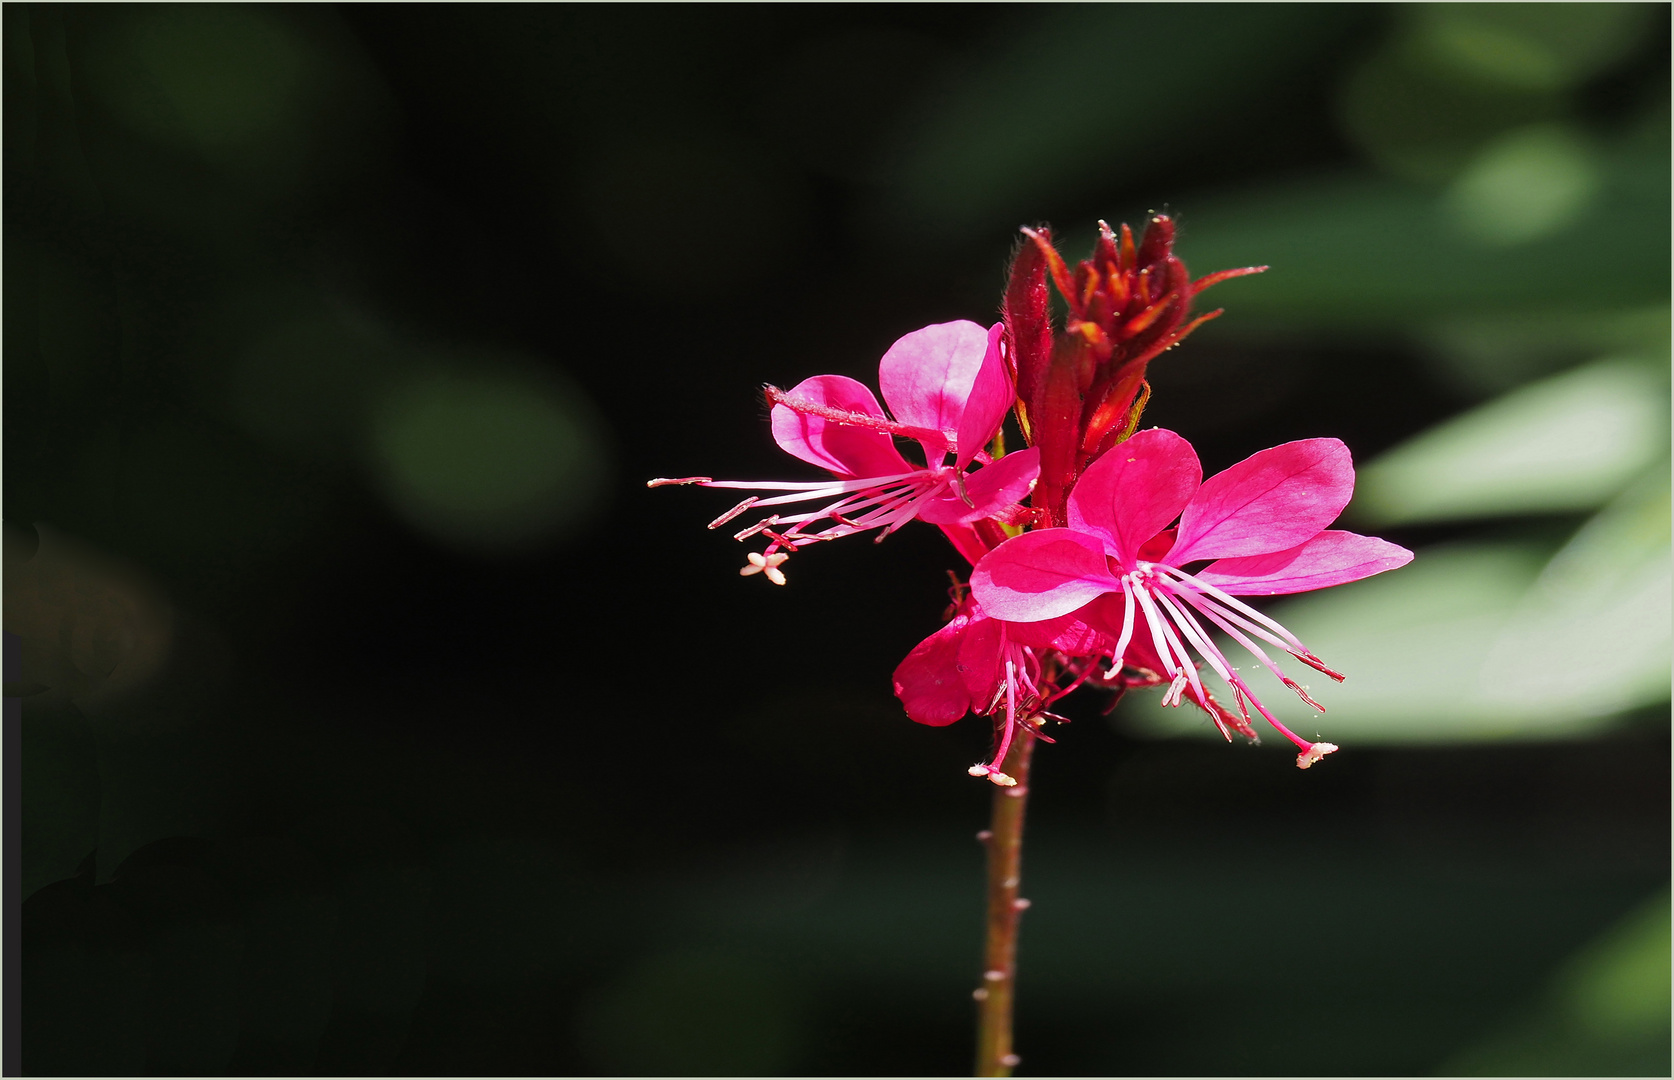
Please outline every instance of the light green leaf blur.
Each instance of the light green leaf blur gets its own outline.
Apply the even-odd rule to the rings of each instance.
[[[1478,399],[1505,392],[1526,381],[1564,369],[1587,356],[1667,356],[1670,346],[1669,312],[1665,303],[1605,312],[1552,310],[1466,315],[1435,321],[1418,334],[1438,381],[1457,390],[1463,398]]]
[[[1515,131],[1490,143],[1452,185],[1446,200],[1461,229],[1490,244],[1516,245],[1548,236],[1574,223],[1588,210],[1601,184],[1596,162],[1575,130],[1560,125],[1537,125]]]
[[[1666,450],[1668,433],[1667,384],[1656,369],[1632,359],[1597,362],[1520,389],[1421,434],[1358,470],[1354,512],[1360,520],[1381,525],[1463,519],[1498,515],[1585,510],[1602,504]]]
[[[1617,60],[1634,45],[1636,34],[1651,15],[1651,5],[1626,3],[1564,3],[1540,4],[1441,3],[1414,5],[1411,15],[1416,33],[1429,55],[1437,62],[1477,78],[1529,91],[1566,89]]]
[[[1597,148],[1547,134],[1469,150],[1465,160],[1477,162],[1455,194],[1373,175],[1345,174],[1261,189],[1246,189],[1193,198],[1180,214],[1183,250],[1193,268],[1267,264],[1271,271],[1240,283],[1236,298],[1224,298],[1240,321],[1316,331],[1326,327],[1412,332],[1433,321],[1451,318],[1562,311],[1607,311],[1667,301],[1668,155],[1666,119],[1647,136],[1620,137]],[[1544,215],[1537,223],[1507,223],[1501,208],[1482,209],[1494,198],[1513,199]],[[1471,228],[1460,227],[1460,214],[1477,215]],[[1610,213],[1587,213],[1588,206],[1610,207]]]
[[[1478,687],[1480,699],[1525,715],[1544,713],[1587,719],[1648,705],[1668,697],[1670,647],[1670,511],[1668,465],[1663,463],[1593,519],[1555,555],[1510,612],[1482,665]]]

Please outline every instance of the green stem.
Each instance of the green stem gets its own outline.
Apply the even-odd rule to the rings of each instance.
[[[979,1007],[976,1077],[1009,1077],[1019,1060],[1013,1049],[1013,1027],[1016,948],[1020,914],[1029,902],[1019,898],[1023,830],[1032,753],[1036,739],[1024,731],[1015,741],[1001,769],[1018,782],[1012,787],[996,787],[993,793],[991,829],[979,837],[987,844],[988,908],[983,983],[974,995]]]

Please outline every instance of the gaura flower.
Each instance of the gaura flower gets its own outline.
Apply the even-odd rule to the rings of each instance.
[[[1210,636],[1209,623],[1244,648],[1308,704],[1323,711],[1301,686],[1283,672],[1260,643],[1266,643],[1336,680],[1342,680],[1283,626],[1235,596],[1293,594],[1353,581],[1404,565],[1413,557],[1408,550],[1379,539],[1326,528],[1350,501],[1354,473],[1348,449],[1336,439],[1307,439],[1264,450],[1204,482],[1198,458],[1186,439],[1170,431],[1151,428],[1114,447],[1086,469],[1067,500],[1069,527],[1034,531],[1008,540],[984,557],[971,574],[972,593],[988,616],[1018,623],[1051,620],[1073,613],[1114,638],[1115,671],[1138,640],[1147,639],[1170,684],[1163,703],[1178,706],[1183,694],[1206,695],[1192,652],[1229,685],[1244,721],[1250,705],[1299,749],[1298,767],[1307,768],[1337,747],[1327,742],[1310,743],[1290,731],[1264,706]],[[1207,561],[1209,565],[1190,573],[1185,567]]]
[[[810,482],[719,481],[706,477],[650,480],[648,486],[694,484],[705,487],[784,492],[771,497],[749,496],[708,525],[712,530],[753,509],[823,501],[819,509],[787,514],[773,513],[734,535],[740,542],[761,533],[771,541],[761,553],[751,553],[742,575],[760,573],[778,585],[786,581],[780,568],[790,552],[810,544],[875,529],[880,540],[915,518],[943,527],[953,539],[970,532],[970,526],[1004,512],[1028,494],[1038,472],[1038,452],[1030,448],[992,461],[985,450],[1016,400],[1001,352],[1001,324],[988,330],[964,320],[923,327],[897,340],[880,360],[879,383],[893,419],[864,384],[837,374],[811,377],[787,391],[767,387],[773,438],[789,454],[832,472],[834,480]],[[897,435],[919,442],[926,464],[911,464],[894,445]]]

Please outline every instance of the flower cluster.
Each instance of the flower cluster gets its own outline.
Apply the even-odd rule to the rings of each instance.
[[[894,690],[915,722],[945,726],[972,712],[994,719],[993,758],[969,771],[1002,786],[1016,783],[1001,767],[1015,738],[1040,738],[1056,701],[1085,683],[1119,694],[1133,687],[1164,686],[1164,704],[1193,703],[1227,736],[1256,737],[1251,710],[1297,746],[1297,767],[1307,768],[1337,747],[1301,738],[1279,721],[1229,660],[1220,640],[1236,644],[1310,706],[1324,710],[1273,658],[1279,653],[1341,682],[1341,678],[1272,618],[1237,597],[1303,593],[1404,566],[1412,553],[1386,541],[1328,528],[1350,500],[1354,474],[1348,448],[1333,438],[1306,439],[1263,450],[1207,480],[1187,439],[1165,429],[1136,430],[1148,395],[1147,364],[1219,311],[1190,317],[1194,295],[1219,281],[1265,269],[1253,266],[1192,280],[1173,251],[1173,223],[1157,214],[1137,244],[1125,225],[1119,235],[1103,224],[1093,256],[1070,270],[1043,229],[1030,230],[1013,266],[1001,323],[987,330],[965,321],[928,326],[897,340],[880,361],[879,385],[889,413],[865,385],[840,375],[815,376],[786,391],[768,387],[773,437],[785,451],[833,475],[816,482],[745,482],[696,477],[650,481],[771,493],[748,496],[709,525],[713,529],[754,510],[768,512],[735,536],[767,540],[740,571],[784,585],[788,555],[813,543],[871,530],[881,539],[915,519],[936,525],[972,565],[968,585],[955,582],[945,625],[914,648],[894,673]],[[1002,424],[1013,413],[1028,448],[1003,454]],[[1051,325],[1049,282],[1070,312],[1059,330]],[[903,456],[897,438],[922,447],[922,466]],[[1221,699],[1210,690],[1208,672],[1226,689]]]

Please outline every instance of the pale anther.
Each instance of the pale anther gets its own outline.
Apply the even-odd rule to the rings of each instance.
[[[1297,758],[1297,768],[1306,769],[1321,760],[1325,755],[1337,751],[1340,747],[1327,742],[1315,742],[1307,750],[1299,754]]]

